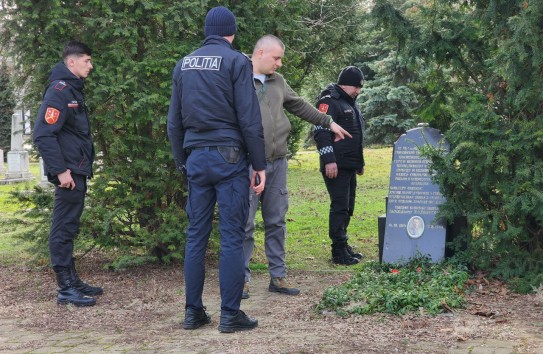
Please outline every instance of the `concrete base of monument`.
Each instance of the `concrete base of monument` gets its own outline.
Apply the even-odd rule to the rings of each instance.
[[[22,182],[34,179],[34,177],[30,171],[29,166],[29,153],[26,151],[9,151],[7,155],[8,166],[4,181],[0,181],[0,183],[4,184],[8,184]]]
[[[12,184],[17,183],[34,180],[36,178],[32,175],[28,176],[12,178],[9,178],[7,175],[5,179],[0,179],[0,185]]]

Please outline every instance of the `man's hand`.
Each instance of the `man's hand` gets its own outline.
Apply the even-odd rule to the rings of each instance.
[[[265,170],[260,170],[262,171],[253,171],[253,173],[251,179],[251,187],[256,194],[257,195],[261,194],[263,192],[265,185],[265,181],[266,177],[265,174]]]
[[[364,168],[362,167],[361,169],[357,171],[357,175],[364,175]]]
[[[333,162],[334,163],[329,163],[325,165],[325,174],[327,178],[332,179],[336,178],[338,174],[337,163]]]
[[[60,183],[58,187],[65,188],[72,190],[75,188],[76,184],[71,175],[71,170],[67,169],[67,170],[57,175],[58,178]]]
[[[334,142],[336,142],[345,138],[345,136],[352,138],[352,137],[349,133],[336,123],[334,122],[332,122],[330,126],[330,130],[335,133],[335,138]]]

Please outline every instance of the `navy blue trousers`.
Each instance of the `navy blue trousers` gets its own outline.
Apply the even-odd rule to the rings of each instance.
[[[202,295],[205,277],[205,253],[212,227],[212,221],[215,204],[218,204],[220,241],[219,281],[221,297],[221,309],[223,313],[234,314],[239,311],[244,280],[244,255],[243,250],[244,228],[248,217],[249,193],[248,163],[245,154],[241,153],[239,160],[234,163],[227,162],[218,150],[193,150],[188,157],[186,165],[189,192],[186,210],[189,220],[185,253],[184,268],[186,292],[186,308],[203,309]]]
[[[83,210],[85,197],[87,186],[87,177],[82,175],[72,174],[72,177],[76,185],[73,190],[57,187],[55,188],[54,206],[51,226],[49,238],[49,246],[51,261],[52,265],[55,269],[59,267],[70,267],[72,260],[74,244],[74,240],[79,231],[80,220]]]

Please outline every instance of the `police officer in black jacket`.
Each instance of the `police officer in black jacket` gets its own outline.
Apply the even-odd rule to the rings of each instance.
[[[93,67],[91,61],[91,49],[81,42],[71,41],[64,46],[63,60],[52,69],[42,103],[36,118],[33,139],[43,159],[48,179],[56,186],[53,213],[49,239],[49,245],[51,261],[58,282],[57,303],[62,304],[71,303],[77,306],[93,306],[97,301],[91,296],[103,294],[102,288],[90,286],[81,281],[76,271],[73,255],[74,240],[79,230],[80,217],[83,211],[88,178],[92,177],[92,166],[94,158],[94,149],[91,136],[89,119],[83,93],[84,81]]]
[[[356,67],[350,66],[343,69],[339,75],[337,84],[330,84],[319,96],[317,107],[320,111],[333,117],[333,120],[352,135],[352,139],[345,139],[334,142],[334,133],[328,129],[321,126],[315,126],[314,136],[320,156],[320,167],[331,201],[329,215],[329,236],[332,241],[332,259],[335,264],[350,265],[357,264],[362,257],[360,253],[354,252],[348,243],[347,228],[354,211],[356,187],[357,183],[356,176],[364,174],[363,139],[365,121],[356,103],[356,98],[359,94],[364,82],[363,73]]]
[[[231,47],[236,31],[236,19],[230,10],[222,6],[211,9],[207,14],[205,24],[205,40],[200,48],[180,60],[174,69],[171,101],[168,116],[168,134],[177,168],[188,177],[188,199],[186,210],[189,220],[184,266],[186,296],[184,329],[194,329],[211,322],[201,299],[205,277],[205,251],[212,227],[214,205],[218,203],[221,246],[219,278],[222,303],[219,330],[225,332],[254,329],[259,323],[240,310],[240,305],[244,280],[244,261],[242,243],[248,214],[250,185],[258,195],[264,190],[266,164],[264,150],[263,131],[259,106],[253,84],[251,62],[247,57]],[[250,179],[248,166],[249,160],[255,170]]]

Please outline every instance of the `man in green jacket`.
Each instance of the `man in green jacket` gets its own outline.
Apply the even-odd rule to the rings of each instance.
[[[283,76],[275,72],[282,64],[285,47],[280,39],[272,35],[266,35],[257,41],[252,56],[254,81],[261,112],[264,132],[265,152],[267,164],[266,169],[266,190],[259,196],[250,190],[250,204],[249,215],[245,231],[244,247],[245,261],[245,283],[242,298],[248,298],[250,277],[249,263],[251,258],[254,246],[254,220],[259,201],[261,202],[262,215],[265,227],[265,251],[267,256],[269,272],[271,277],[268,291],[291,295],[298,295],[300,290],[289,286],[286,280],[285,249],[286,223],[285,217],[288,207],[287,172],[287,139],[291,128],[291,124],[285,113],[284,109],[310,123],[327,127],[336,134],[336,139],[342,139],[346,136],[351,137],[346,131],[334,122],[331,117],[320,112],[293,91],[285,80]]]

